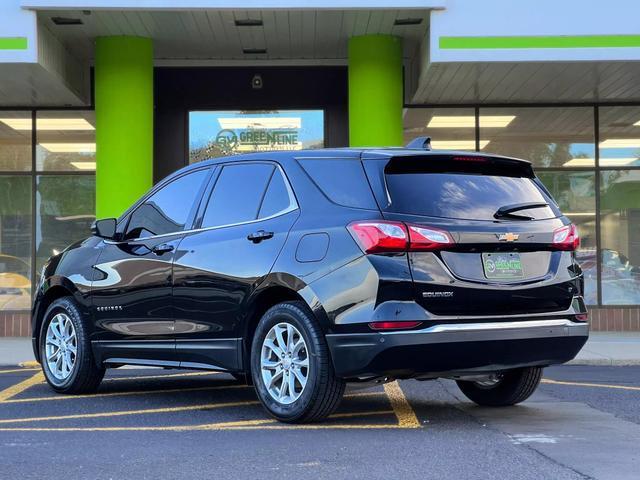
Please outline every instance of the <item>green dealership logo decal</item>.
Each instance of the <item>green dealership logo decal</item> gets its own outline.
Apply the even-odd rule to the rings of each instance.
[[[220,130],[216,136],[216,143],[220,149],[226,152],[230,152],[239,150],[246,151],[293,150],[299,148],[299,138],[297,129],[249,129],[236,131],[229,129]]]

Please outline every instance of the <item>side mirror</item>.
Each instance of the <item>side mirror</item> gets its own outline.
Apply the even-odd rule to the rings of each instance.
[[[97,220],[92,224],[91,229],[92,235],[100,237],[106,239],[113,239],[115,238],[117,222],[115,218],[109,218]]]

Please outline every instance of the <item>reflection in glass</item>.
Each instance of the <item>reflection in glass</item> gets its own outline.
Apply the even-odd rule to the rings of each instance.
[[[543,108],[539,107],[517,108],[480,108],[480,149],[484,151],[529,160],[537,167],[587,167],[595,165],[594,115],[591,107],[565,107]],[[509,122],[495,120],[512,118]]]
[[[0,171],[27,171],[31,170],[31,155],[32,121],[31,112],[22,112],[0,111]]]
[[[640,304],[640,170],[618,170],[601,172],[600,204],[601,224],[601,248],[602,304]]]
[[[95,112],[89,111],[42,111],[37,113],[36,122],[37,137],[36,156],[36,170],[41,171],[95,171]]]
[[[576,255],[584,273],[585,283],[585,300],[588,305],[597,304],[597,280],[596,225],[595,172],[569,172],[561,171],[537,171],[538,176],[557,202],[563,212],[578,228],[581,240],[581,245]]]
[[[95,178],[91,175],[66,176],[58,175],[37,176],[36,205],[36,265],[38,270],[50,256],[60,253],[69,245],[90,235],[90,225],[95,219]]]
[[[0,311],[13,310],[30,310],[31,295],[31,176],[0,176]]]
[[[430,136],[432,140],[432,149],[459,150],[475,150],[475,111],[471,108],[409,108],[404,110],[403,116],[404,140],[405,145],[418,136]]]
[[[212,158],[241,153],[288,150],[315,149],[324,147],[324,110],[275,110],[271,111],[189,111],[189,162],[193,163]]]
[[[640,166],[640,107],[601,107],[599,111],[600,134],[599,153],[600,167],[625,166]]]

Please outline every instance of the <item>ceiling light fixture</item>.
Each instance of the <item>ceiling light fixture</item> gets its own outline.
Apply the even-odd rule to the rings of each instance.
[[[251,55],[262,54],[266,54],[268,49],[264,48],[243,48],[243,53],[246,54]]]
[[[401,26],[418,25],[422,23],[422,18],[399,18],[395,20],[394,25],[399,26]]]
[[[39,143],[40,146],[45,149],[52,153],[94,153],[96,150],[96,143]]]
[[[599,143],[600,148],[640,148],[640,138],[619,138],[617,139],[607,139]]]
[[[236,19],[234,24],[238,27],[252,27],[263,26],[263,21],[260,19]]]
[[[83,24],[82,20],[78,18],[62,17],[51,17],[52,22],[57,25],[63,26],[76,25],[81,25]]]
[[[36,125],[38,130],[72,130],[81,131],[95,130],[95,127],[89,123],[85,118],[42,118],[36,120]],[[32,126],[32,120],[29,118],[0,118],[0,121],[15,130],[26,131],[31,130]]]
[[[475,150],[476,146],[475,140],[462,140],[442,141],[432,140],[431,143],[433,149],[442,150]],[[480,140],[480,149],[483,149],[489,144],[490,140]]]
[[[427,128],[475,128],[475,116],[471,115],[461,116],[434,115],[427,125]],[[485,116],[480,116],[480,126],[483,128],[503,128],[508,126],[516,117],[511,115],[507,116]]]
[[[87,171],[90,170],[96,170],[96,162],[70,162],[71,165],[75,168],[79,170]]]

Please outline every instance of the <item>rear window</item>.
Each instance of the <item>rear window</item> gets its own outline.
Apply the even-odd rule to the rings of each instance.
[[[528,166],[521,168],[514,164],[501,165],[497,163],[483,164],[463,161],[457,162],[441,161],[434,165],[428,164],[437,160],[428,158],[414,162],[410,159],[394,159],[385,166],[384,175],[388,197],[385,211],[424,216],[474,220],[495,220],[494,215],[500,207],[526,203],[549,203],[548,207],[518,210],[516,214],[536,219],[545,219],[557,217],[561,214],[548,196],[537,186]]]

